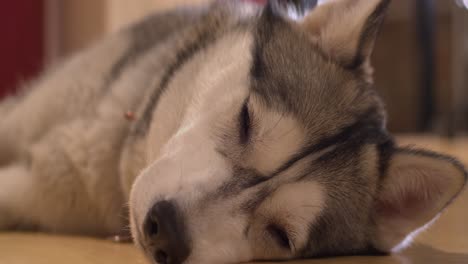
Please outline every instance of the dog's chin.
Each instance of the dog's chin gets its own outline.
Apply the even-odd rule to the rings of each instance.
[[[251,261],[252,257],[248,254],[240,254],[236,252],[219,248],[213,248],[217,245],[213,245],[213,247],[209,248],[200,249],[196,249],[190,254],[186,260],[180,263],[174,263],[177,264],[228,264],[245,263]],[[154,254],[144,242],[139,237],[139,231],[132,225],[132,235],[134,243],[138,249],[142,252],[148,261],[148,263],[159,264],[164,264],[157,261]]]

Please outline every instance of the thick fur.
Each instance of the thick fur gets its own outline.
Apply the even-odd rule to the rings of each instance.
[[[233,263],[252,260],[279,259],[386,252],[402,247],[413,234],[432,221],[457,195],[465,184],[466,174],[462,165],[451,158],[430,152],[398,148],[386,130],[384,108],[371,83],[370,59],[373,43],[389,2],[384,0],[336,0],[310,11],[304,11],[291,17],[292,7],[272,1],[265,8],[247,2],[219,1],[210,6],[155,15],[107,39],[50,70],[28,86],[24,95],[8,99],[0,105],[0,165],[0,230],[29,229],[52,232],[106,236],[122,233],[130,225],[135,242],[151,260],[166,263]]]

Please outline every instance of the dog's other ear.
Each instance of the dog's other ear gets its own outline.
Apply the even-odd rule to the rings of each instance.
[[[461,192],[466,181],[467,174],[461,163],[449,157],[426,151],[406,149],[397,149],[390,158],[387,169],[376,198],[376,202],[373,214],[375,229],[373,240],[374,247],[385,252],[397,251],[408,245],[416,234],[433,222],[444,208]]]
[[[326,55],[332,58],[345,67],[361,71],[365,78],[371,80],[372,70],[370,66],[370,59],[378,32],[383,21],[390,2],[390,0],[330,0],[318,6],[309,13],[305,15],[303,19],[297,22],[310,35],[312,39]]]

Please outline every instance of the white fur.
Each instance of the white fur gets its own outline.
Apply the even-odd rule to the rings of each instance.
[[[25,226],[38,225],[45,230],[73,233],[98,234],[117,232],[122,225],[123,219],[113,216],[121,214],[121,207],[114,204],[121,196],[115,191],[120,189],[98,175],[110,172],[101,170],[111,168],[106,163],[118,157],[108,155],[113,144],[102,140],[103,135],[93,127],[101,126],[105,127],[111,124],[99,120],[105,116],[121,110],[105,110],[105,106],[96,112],[97,105],[100,101],[105,74],[111,69],[127,46],[126,38],[119,35],[110,38],[85,53],[76,56],[66,63],[53,69],[32,85],[36,87],[17,102],[5,116],[0,125],[0,147],[2,151],[2,162],[7,162],[11,164],[8,169],[3,169],[0,178],[0,186],[15,186],[16,190],[10,189],[0,200],[0,204],[8,204],[12,217],[20,220]],[[18,199],[21,190],[31,199]],[[98,193],[102,194],[99,198],[87,196]],[[90,155],[95,156],[90,160],[86,158]],[[18,193],[12,196],[10,192]]]

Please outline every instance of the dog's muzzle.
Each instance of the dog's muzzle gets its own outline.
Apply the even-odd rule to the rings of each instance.
[[[189,241],[183,216],[181,214],[175,203],[170,201],[160,201],[153,205],[149,212],[148,212],[142,228],[144,235],[144,242],[147,246],[146,248],[152,256],[155,261],[160,264],[181,264],[187,259],[190,253]]]

